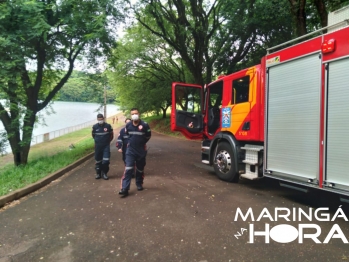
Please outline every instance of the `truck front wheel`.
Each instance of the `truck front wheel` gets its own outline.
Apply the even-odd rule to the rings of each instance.
[[[227,142],[222,142],[218,144],[218,147],[216,151],[216,155],[214,157],[214,169],[217,176],[222,180],[230,182],[237,182],[239,177],[235,163],[234,153],[233,150]]]

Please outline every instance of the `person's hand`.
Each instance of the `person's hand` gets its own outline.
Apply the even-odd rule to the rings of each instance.
[[[118,149],[118,152],[122,152],[122,149]]]

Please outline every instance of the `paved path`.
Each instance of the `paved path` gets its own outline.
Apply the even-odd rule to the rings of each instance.
[[[255,230],[263,231],[267,222],[272,227],[282,224],[288,224],[298,228],[299,222],[271,221],[266,218],[254,222],[249,218],[245,222],[240,218],[234,221],[235,215],[238,207],[245,211],[251,206],[256,219],[263,208],[267,208],[270,212],[274,212],[275,207],[291,208],[308,210],[309,206],[317,207],[330,206],[331,218],[339,204],[334,196],[329,194],[304,194],[280,188],[275,181],[266,179],[261,181],[243,181],[238,184],[228,183],[218,180],[214,173],[200,166],[200,143],[161,135],[154,133],[149,143],[144,191],[137,192],[133,179],[129,196],[121,199],[118,194],[123,168],[121,157],[113,143],[110,176],[108,181],[94,179],[94,160],[91,159],[46,187],[20,200],[18,204],[0,212],[0,262],[17,261],[60,261],[64,262],[87,261],[199,261],[203,262],[240,261],[349,261],[349,244],[343,244],[342,239],[332,239],[329,244],[316,244],[310,239],[305,239],[302,245],[296,240],[290,243],[278,243],[271,239],[269,244],[265,244],[265,237],[255,236],[253,245],[246,230],[238,239],[234,235],[243,228],[249,229],[249,224],[254,224]],[[349,225],[343,219],[338,218],[333,222],[303,221],[321,226],[322,233],[318,238],[322,241],[336,222],[349,240]],[[277,227],[282,231],[281,236],[289,237],[292,231]],[[347,206],[343,205],[349,218]]]

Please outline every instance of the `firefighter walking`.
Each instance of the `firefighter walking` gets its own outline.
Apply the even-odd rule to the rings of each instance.
[[[114,134],[111,125],[105,122],[103,114],[98,114],[97,119],[98,123],[92,126],[92,136],[95,142],[95,158],[96,164],[95,162],[96,177],[94,178],[98,179],[102,178],[105,180],[109,179],[107,175],[109,170],[110,156],[110,143],[113,139]]]
[[[125,130],[125,134],[129,136],[128,144],[126,152],[125,166],[125,170],[121,180],[121,189],[119,192],[120,195],[127,196],[129,191],[133,172],[136,164],[136,171],[135,180],[138,192],[139,191],[143,190],[144,172],[144,168],[146,164],[146,157],[147,151],[146,144],[149,140],[151,136],[151,131],[149,126],[146,122],[142,121],[139,117],[139,112],[137,108],[131,108],[131,117],[132,121],[127,124]]]

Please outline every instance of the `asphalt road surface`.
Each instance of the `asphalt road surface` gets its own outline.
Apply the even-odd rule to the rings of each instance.
[[[0,211],[0,262],[17,261],[151,261],[198,261],[202,262],[237,261],[349,261],[349,244],[345,243],[349,236],[349,224],[344,218],[349,217],[348,204],[341,203],[336,195],[315,191],[307,194],[279,187],[277,181],[266,179],[255,181],[241,181],[237,184],[220,181],[211,170],[200,164],[200,143],[166,136],[154,133],[148,144],[149,149],[145,171],[144,191],[138,192],[133,179],[129,196],[122,199],[118,194],[123,168],[121,153],[118,153],[113,141],[111,167],[108,181],[94,179],[94,159],[89,160],[80,166],[44,188],[16,202],[10,207]],[[306,214],[301,215],[301,222],[298,216],[299,210],[303,210]],[[340,204],[343,211],[337,211]]]

